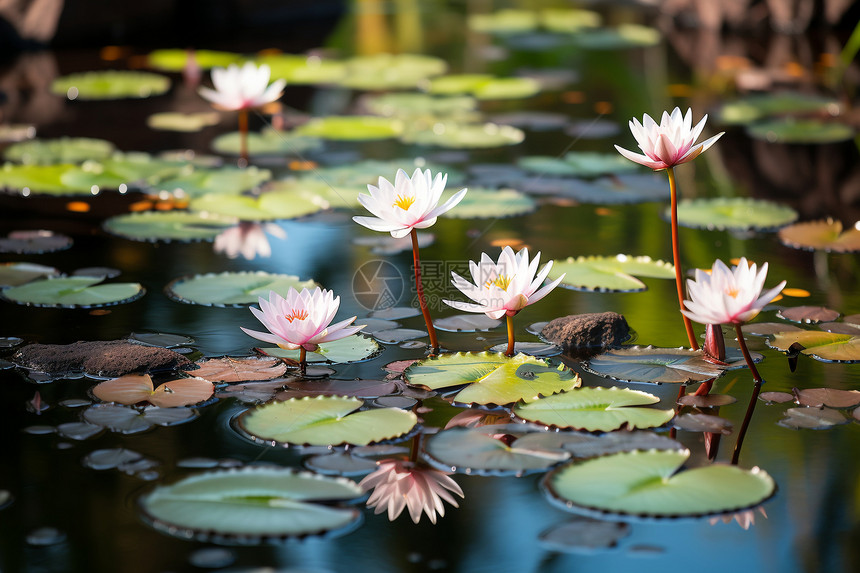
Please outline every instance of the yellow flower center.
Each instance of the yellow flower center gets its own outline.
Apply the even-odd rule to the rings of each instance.
[[[494,285],[503,290],[506,290],[510,284],[512,278],[505,275],[500,275],[493,280],[488,280],[485,287],[489,289],[493,285]]]
[[[309,315],[307,311],[303,309],[301,310],[294,310],[289,314],[285,316],[286,320],[291,323],[295,320],[303,320],[307,319]]]
[[[735,287],[730,287],[726,289],[725,288],[725,293],[731,297],[736,298],[739,293],[739,290]]]
[[[399,207],[404,210],[408,210],[408,209],[416,200],[414,196],[410,196],[398,195],[392,206]]]

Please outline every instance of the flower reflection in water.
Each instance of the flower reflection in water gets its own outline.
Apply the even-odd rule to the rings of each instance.
[[[759,507],[724,515],[712,517],[709,520],[710,525],[714,525],[721,521],[724,523],[729,523],[734,520],[745,530],[748,530],[750,526],[755,525],[755,514],[757,510],[767,520],[767,515],[763,506],[759,506]]]
[[[267,234],[282,240],[288,238],[285,230],[276,224],[270,223],[241,222],[238,226],[232,227],[219,234],[214,240],[214,252],[223,254],[232,259],[241,256],[247,260],[252,260],[257,257],[266,258],[271,256],[272,252]]]

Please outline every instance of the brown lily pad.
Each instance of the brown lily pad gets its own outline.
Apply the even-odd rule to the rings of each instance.
[[[784,418],[777,423],[782,426],[794,429],[827,429],[833,426],[846,423],[849,421],[840,411],[826,408],[821,409],[806,407],[799,407],[786,410]]]
[[[93,388],[93,395],[106,402],[114,402],[126,405],[133,405],[143,401],[159,407],[164,408],[193,405],[209,399],[215,390],[212,382],[199,378],[182,378],[161,384],[158,388],[154,388],[152,378],[147,374],[130,374],[100,383]]]
[[[725,435],[731,434],[732,430],[732,423],[728,420],[722,417],[698,413],[688,413],[675,418],[673,425],[679,429],[695,432],[700,432],[719,433]]]
[[[270,380],[284,375],[287,368],[282,360],[274,357],[259,357],[255,356],[243,357],[236,357],[224,356],[225,357],[203,359],[196,364],[201,368],[191,371],[194,376],[217,383],[221,382],[234,383],[252,381]]]
[[[759,399],[768,403],[785,403],[793,401],[795,398],[793,394],[785,392],[773,391],[769,391],[760,393]]]
[[[831,219],[798,223],[780,229],[778,235],[781,242],[786,246],[806,250],[822,250],[828,252],[855,252],[860,251],[860,229],[855,225],[844,231],[841,221]]]
[[[720,407],[734,403],[738,400],[729,394],[720,394],[698,395],[688,394],[678,399],[677,403],[681,405],[691,406],[699,408],[703,408]]]
[[[781,332],[787,332],[801,330],[801,328],[791,324],[768,322],[761,323],[756,323],[744,324],[742,327],[742,331],[745,335],[760,336],[769,336]]]
[[[777,314],[779,317],[794,322],[812,324],[810,323],[828,322],[836,320],[841,314],[834,310],[819,306],[800,306],[791,308],[781,309]]]
[[[832,408],[848,408],[860,404],[860,391],[854,390],[845,390],[826,388],[815,388],[799,390],[795,387],[794,392],[798,404],[811,407],[818,408],[825,406]]]

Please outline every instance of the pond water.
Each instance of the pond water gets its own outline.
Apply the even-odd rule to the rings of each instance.
[[[236,432],[232,420],[250,406],[229,396],[205,402],[192,422],[129,435],[107,431],[81,441],[32,429],[79,421],[83,409],[68,400],[93,401],[94,378],[82,377],[43,382],[20,368],[0,369],[0,434],[6,438],[0,457],[0,491],[12,494],[9,506],[0,498],[0,571],[196,571],[202,569],[324,571],[658,571],[687,567],[703,570],[818,571],[857,570],[860,508],[857,455],[860,437],[856,420],[824,430],[792,429],[777,424],[791,405],[758,403],[740,457],[740,468],[760,467],[771,475],[779,488],[747,531],[734,522],[712,524],[708,519],[631,521],[630,532],[612,548],[571,554],[553,551],[538,541],[541,533],[574,517],[548,501],[540,489],[541,472],[513,478],[454,474],[465,496],[433,525],[425,519],[415,525],[403,514],[393,522],[358,503],[364,514],[361,526],[343,535],[215,550],[216,544],[165,536],[141,520],[136,500],[156,483],[169,483],[192,473],[188,460],[206,458],[223,467],[260,463],[299,468],[308,451],[260,446]],[[574,46],[545,31],[502,36],[468,30],[461,5],[451,11],[426,11],[390,24],[385,43],[373,45],[377,22],[348,13],[330,38],[317,39],[343,57],[384,49],[428,53],[448,60],[451,72],[487,73],[502,77],[530,73],[548,83],[531,98],[481,100],[477,108],[486,120],[525,111],[560,114],[563,125],[525,125],[521,144],[485,149],[449,149],[394,141],[325,141],[322,149],[250,160],[284,178],[300,162],[342,166],[364,159],[419,158],[464,174],[450,189],[487,187],[524,156],[562,157],[569,151],[615,153],[612,146],[633,147],[626,120],[690,105],[697,119],[731,98],[733,75],[751,67],[766,77],[775,71],[755,58],[764,45],[811,74],[801,49],[782,51],[783,37],[746,43],[735,37],[723,47],[747,64],[726,70],[727,59],[686,58],[698,34],[672,30],[650,46],[595,50]],[[381,237],[351,222],[360,209],[328,209],[306,217],[276,221],[286,238],[270,235],[271,257],[230,258],[213,250],[213,242],[141,242],[118,237],[102,230],[105,219],[127,212],[143,195],[107,190],[95,196],[22,196],[16,191],[0,196],[0,236],[21,229],[47,229],[73,238],[70,249],[42,254],[2,254],[0,262],[33,262],[69,273],[81,267],[108,267],[122,271],[117,280],[142,283],[147,293],[133,302],[96,309],[35,308],[3,301],[0,336],[47,344],[120,339],[132,333],[162,332],[189,336],[197,356],[249,355],[257,343],[239,329],[259,327],[247,308],[183,304],[166,296],[165,287],[177,278],[208,273],[263,271],[312,279],[342,297],[338,317],[367,316],[373,304],[356,289],[356,272],[377,269],[382,261],[397,270],[396,306],[415,306],[410,253],[378,254],[355,240]],[[460,296],[448,282],[450,270],[462,272],[485,251],[495,259],[501,245],[526,246],[544,260],[622,254],[671,261],[672,246],[665,202],[610,204],[534,194],[535,210],[510,217],[442,218],[429,230],[435,240],[420,250],[433,317],[458,315],[439,301]],[[724,125],[712,115],[704,134],[728,131],[710,151],[676,169],[682,198],[757,197],[795,208],[801,221],[832,217],[851,227],[858,218],[857,148],[852,140],[818,145],[777,143],[751,138],[741,127]],[[134,67],[143,51],[127,50],[116,61],[93,51],[27,54],[7,68],[4,85],[14,85],[26,70],[48,70],[30,91],[5,101],[4,122],[37,124],[39,138],[74,137],[107,138],[124,151],[190,150],[206,155],[215,136],[235,130],[235,115],[224,114],[219,124],[196,133],[151,130],[145,118],[162,111],[205,112],[210,107],[172,73],[173,88],[165,95],[140,100],[72,101],[46,92],[51,77],[82,71]],[[782,245],[774,232],[680,228],[683,268],[709,268],[715,259],[745,258],[769,265],[768,287],[782,280],[809,297],[785,297],[766,308],[756,321],[793,324],[777,317],[778,309],[804,305],[829,307],[846,316],[860,313],[857,254],[801,251]],[[610,311],[621,313],[635,332],[634,345],[687,346],[672,280],[645,278],[645,292],[585,292],[559,288],[515,317],[517,341],[538,342],[527,326],[571,314]],[[767,392],[822,387],[850,390],[860,386],[857,364],[827,363],[800,355],[793,372],[785,355],[750,335],[750,348],[765,355],[759,367]],[[288,123],[299,113],[318,116],[354,113],[364,91],[330,87],[288,86],[283,100]],[[734,424],[735,432],[724,437],[715,460],[727,464],[754,385],[748,369],[728,371],[713,387],[738,399],[718,412]],[[331,365],[339,379],[382,379],[386,363],[425,357],[426,344],[380,343],[381,353],[366,361]],[[154,462],[127,472],[86,467],[84,460],[92,451],[125,447]],[[477,352],[507,341],[503,324],[485,333],[438,332],[443,348]],[[426,399],[425,426],[440,427],[461,410],[437,396]],[[708,465],[703,433],[678,430],[677,439],[692,452],[688,467]],[[630,384],[659,397],[661,409],[675,406],[677,385]],[[584,386],[626,386],[581,370],[577,358],[555,356],[581,374]],[[607,23],[648,22],[648,15],[625,9],[604,13]],[[813,59],[840,42],[831,38],[805,45]],[[420,315],[396,320],[405,329],[425,329]],[[260,130],[271,116],[252,115],[251,130]],[[795,86],[811,92],[815,82],[800,76]],[[573,123],[584,126],[585,135],[569,134]],[[36,392],[46,411],[32,406]]]

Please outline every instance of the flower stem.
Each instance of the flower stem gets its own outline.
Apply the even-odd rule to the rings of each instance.
[[[248,130],[248,111],[245,109],[241,109],[238,118],[239,123],[240,145],[240,161],[246,165],[249,163],[249,158],[247,142]]]
[[[673,264],[675,269],[676,285],[679,301],[680,308],[684,310],[684,302],[683,275],[680,263],[680,253],[678,233],[677,204],[677,187],[673,167],[668,167],[666,171],[669,179],[671,207],[671,224],[673,259]],[[691,321],[687,316],[682,314],[683,319],[689,343],[693,350],[698,350],[699,346],[696,340]]]
[[[416,231],[413,227],[410,232],[413,250],[413,262],[415,277],[416,289],[420,306],[427,328],[430,341],[431,353],[436,353],[439,348],[435,330],[433,326],[423,289],[421,274],[420,262],[418,250],[418,240]]]
[[[515,341],[513,321],[513,315],[507,315],[506,320],[508,340],[508,345],[505,354],[507,356],[513,356],[515,352]]]
[[[302,375],[306,374],[306,350],[304,347],[300,347],[299,368]]]
[[[739,344],[745,360],[753,375],[755,382],[752,395],[743,421],[738,433],[737,441],[735,447],[732,458],[732,464],[737,465],[744,438],[752,417],[763,382],[757,370],[746,345],[740,324],[736,324],[735,327]]]

